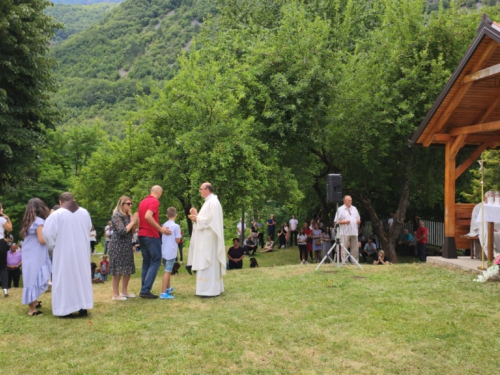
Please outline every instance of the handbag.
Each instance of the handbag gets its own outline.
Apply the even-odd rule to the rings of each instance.
[[[321,245],[321,240],[317,239],[315,241],[315,245]]]

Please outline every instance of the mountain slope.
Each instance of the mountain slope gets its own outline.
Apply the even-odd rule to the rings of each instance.
[[[174,75],[177,69],[176,61],[178,56],[185,51],[189,52],[193,38],[199,31],[205,15],[215,12],[210,0],[127,0],[110,11],[98,22],[88,29],[73,35],[59,45],[53,48],[53,55],[59,64],[55,73],[60,83],[60,89],[56,96],[56,101],[65,113],[64,120],[60,125],[64,127],[99,122],[110,135],[123,136],[125,131],[124,122],[127,112],[135,108],[134,96],[138,94],[137,84],[141,84],[147,91],[150,84],[160,85]]]
[[[64,25],[63,29],[58,29],[52,43],[55,45],[59,44],[70,36],[89,28],[94,24],[101,20],[107,12],[116,7],[117,3],[98,3],[100,4],[86,5],[66,5],[60,4],[50,7],[45,10],[45,13],[56,19]]]

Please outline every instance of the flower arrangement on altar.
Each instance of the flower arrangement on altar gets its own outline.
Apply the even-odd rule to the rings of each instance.
[[[496,254],[496,256],[494,259],[493,264],[484,271],[483,271],[481,275],[480,274],[476,280],[474,280],[474,281],[483,283],[487,281],[495,281],[500,280],[500,254]]]

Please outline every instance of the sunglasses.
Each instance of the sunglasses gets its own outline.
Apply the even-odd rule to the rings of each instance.
[[[128,203],[124,203],[124,205],[128,205],[131,206],[132,204],[132,202],[126,202]]]

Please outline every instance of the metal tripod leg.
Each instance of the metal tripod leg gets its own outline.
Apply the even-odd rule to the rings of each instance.
[[[342,265],[347,265],[347,260],[348,262],[349,258],[362,270],[363,269],[359,263],[351,254],[347,248],[341,243],[343,259],[342,261]],[[347,254],[347,256],[344,256],[344,254]]]
[[[329,249],[328,253],[324,256],[322,260],[318,265],[315,270],[318,270],[319,268],[326,260],[328,257],[331,260],[332,264],[335,263],[334,259],[332,259],[330,255],[333,249],[335,248],[336,244],[335,242],[334,245]],[[335,257],[337,256],[336,254]]]

